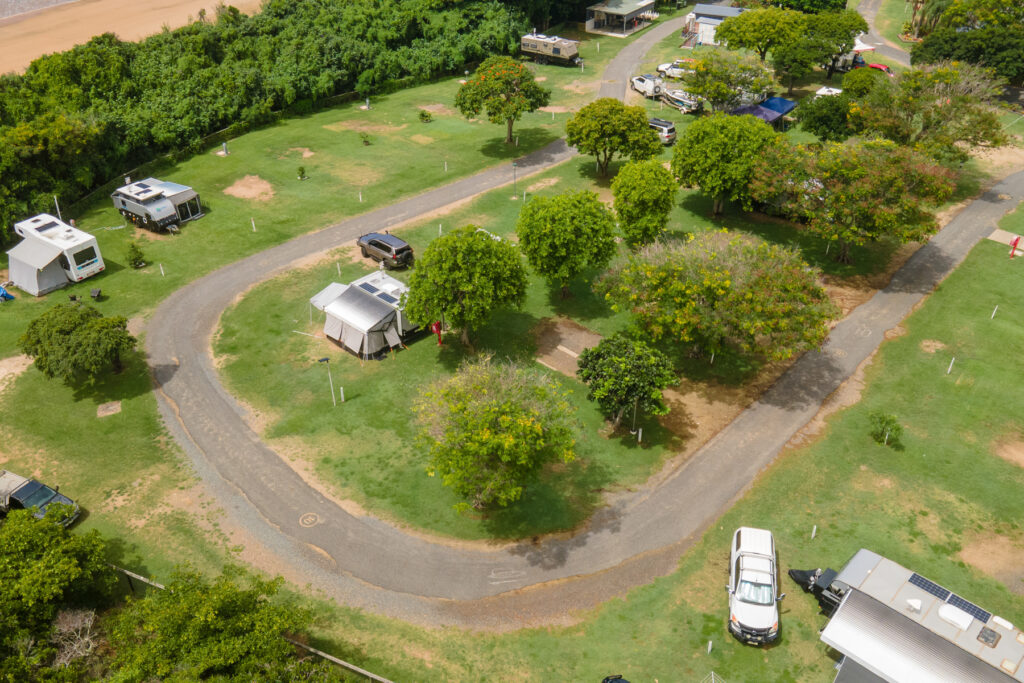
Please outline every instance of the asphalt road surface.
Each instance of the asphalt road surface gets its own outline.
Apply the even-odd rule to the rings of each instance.
[[[966,255],[1024,195],[1024,173],[1014,174],[968,206],[898,271],[891,284],[838,325],[821,351],[806,354],[761,398],[676,471],[656,485],[611,499],[586,528],[571,537],[475,549],[423,540],[371,517],[353,517],[309,486],[245,424],[243,410],[223,388],[209,357],[210,340],[224,309],[247,288],[284,271],[296,260],[337,247],[368,231],[382,229],[511,182],[511,166],[504,165],[302,237],[224,267],[176,291],[156,309],[147,327],[146,344],[161,415],[227,513],[323,594],[346,604],[425,624],[507,629],[528,625],[565,622],[574,609],[590,607],[674,569],[681,553],[744,492],[757,473],[773,460],[793,434],[815,415],[824,399],[880,344],[885,331],[897,325]],[[574,154],[559,141],[518,161],[521,174],[541,170],[569,159]],[[629,47],[608,68],[607,74],[627,74],[647,48]],[[636,42],[648,46],[682,23],[674,19]]]

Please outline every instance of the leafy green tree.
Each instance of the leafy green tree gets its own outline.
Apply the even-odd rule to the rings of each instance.
[[[763,64],[768,53],[779,46],[794,42],[802,35],[805,21],[803,14],[794,10],[775,7],[769,7],[762,9],[754,9],[726,19],[716,28],[715,39],[723,43],[730,49],[748,49],[756,52]]]
[[[771,52],[771,60],[777,76],[786,81],[788,94],[792,93],[795,80],[813,73],[815,66],[823,61],[822,49],[818,44],[805,38],[798,38],[774,47]]]
[[[579,355],[577,377],[589,387],[588,399],[597,402],[603,414],[613,421],[613,426],[617,429],[626,410],[633,409],[641,414],[666,415],[670,410],[663,400],[662,390],[679,382],[672,364],[665,354],[642,341],[631,338],[620,332],[599,341],[599,345],[585,350]]]
[[[886,240],[902,243],[922,240],[939,228],[932,208],[949,198],[954,186],[951,171],[933,163],[921,154],[887,141],[873,141],[850,145],[829,144],[819,150],[794,148],[765,155],[759,165],[752,191],[757,197],[780,196],[779,181],[790,186],[783,208],[788,214],[806,222],[809,230],[836,244],[835,259],[841,262],[851,262],[850,246]]]
[[[923,41],[914,45],[911,54],[911,61],[913,65],[931,64],[947,61],[960,61],[991,68],[997,76],[1005,79],[1015,85],[1024,85],[1024,26],[997,26],[980,28],[962,32],[952,28],[941,29],[926,36]]]
[[[649,126],[646,110],[639,106],[626,106],[616,98],[600,98],[583,107],[566,122],[566,142],[583,154],[596,156],[599,175],[606,176],[610,162],[616,154],[636,161],[648,159],[656,155],[662,147],[657,135]]]
[[[822,343],[828,334],[827,322],[838,312],[818,282],[818,272],[807,265],[795,250],[726,232],[701,233],[687,241],[660,242],[646,247],[613,267],[597,285],[616,310],[627,310],[652,339],[692,345],[704,353],[720,354],[727,351],[740,356],[756,359],[781,360]]]
[[[941,24],[953,28],[969,27],[1004,28],[1014,27],[1019,28],[1024,26],[1024,5],[1018,0],[953,0],[942,14]]]
[[[128,243],[126,250],[126,261],[131,268],[140,268],[146,265],[145,257],[139,245],[135,240]]]
[[[149,591],[143,599],[130,599],[111,625],[110,642],[115,652],[114,673],[107,679],[115,682],[156,680],[169,681],[227,680],[263,681],[300,680],[294,676],[301,671],[314,680],[340,680],[322,665],[302,665],[293,656],[294,648],[281,635],[303,630],[310,619],[307,611],[275,599],[283,580],[279,577],[269,581],[247,575],[240,569],[229,566],[220,576],[210,581],[194,570],[177,567],[165,591]]]
[[[729,52],[712,52],[696,63],[693,72],[685,77],[687,92],[704,99],[711,105],[713,111],[722,111],[734,108],[740,104],[744,97],[761,97],[771,91],[774,81],[769,70],[756,59]]]
[[[551,92],[537,84],[532,71],[523,64],[507,56],[492,56],[485,60],[470,79],[458,89],[455,101],[456,108],[468,118],[477,116],[481,111],[485,111],[490,122],[506,124],[506,143],[511,144],[513,140],[513,123],[520,119],[523,113],[536,111],[540,107],[547,105],[550,99]]]
[[[610,261],[615,251],[614,231],[615,225],[612,215],[593,191],[579,191],[550,196],[534,196],[522,209],[516,227],[520,246],[534,270],[548,281],[551,286],[560,286],[563,299],[569,296],[569,283],[586,269],[602,267]]]
[[[877,69],[871,68],[856,68],[843,75],[842,82],[843,93],[849,97],[857,99],[865,97],[877,85],[883,80],[888,78],[886,75]]]
[[[1002,91],[1002,85],[988,69],[965,63],[942,63],[922,66],[903,73],[893,79],[885,78],[859,102],[854,124],[871,136],[883,137],[900,145],[922,151],[936,159],[946,161],[966,161],[969,149],[1001,146],[1006,143],[1007,138],[993,105]]]
[[[836,11],[844,9],[847,3],[843,0],[782,0],[777,2],[778,6],[791,9],[808,14],[813,14]]]
[[[669,170],[656,160],[634,162],[624,165],[612,183],[612,191],[615,202],[615,208],[626,243],[633,249],[656,240],[665,230],[678,189],[678,185]]]
[[[115,373],[123,370],[122,355],[133,350],[137,343],[135,338],[127,332],[127,320],[121,316],[106,318],[96,309],[88,305],[71,303],[56,305],[29,323],[27,330],[19,340],[19,350],[34,359],[34,365],[49,378],[59,377],[69,384],[94,380],[112,366]]]
[[[815,135],[823,141],[841,141],[847,139],[856,132],[850,121],[851,99],[845,92],[838,95],[824,96],[813,98],[806,98],[800,102],[794,116],[799,122],[801,128]],[[858,71],[865,71],[874,69],[858,69]]]
[[[435,239],[428,245],[412,273],[404,312],[415,324],[426,325],[443,317],[450,326],[461,330],[463,344],[470,346],[469,332],[484,323],[496,309],[504,307],[520,308],[525,299],[526,277],[518,249],[514,244],[497,238],[475,225],[467,225]]]
[[[745,211],[751,209],[751,198],[748,188],[752,177],[755,160],[768,148],[778,143],[779,136],[766,123],[750,115],[736,116],[718,114],[695,121],[685,130],[674,149],[671,170],[677,180],[685,185],[699,187],[701,192],[713,198],[713,213],[717,215],[721,213],[725,199],[739,202]]]
[[[110,599],[117,580],[106,560],[106,544],[96,531],[72,534],[54,521],[63,511],[49,508],[45,519],[35,519],[30,511],[20,510],[10,512],[0,525],[0,660],[25,655],[22,644],[31,640],[45,641],[58,609],[70,606],[100,606]]]
[[[826,79],[830,80],[835,72],[839,59],[852,50],[857,36],[868,31],[867,22],[854,10],[845,10],[818,14],[808,17],[806,27],[806,37],[820,47],[827,69]]]
[[[453,377],[436,382],[425,391],[414,405],[420,440],[429,450],[429,475],[440,475],[444,484],[467,501],[456,507],[480,509],[495,505],[504,507],[521,498],[524,488],[547,463],[573,461],[576,429],[572,408],[559,384],[537,370],[508,363],[492,363],[488,357],[464,364]]]

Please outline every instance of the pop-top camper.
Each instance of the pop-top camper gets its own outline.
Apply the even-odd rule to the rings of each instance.
[[[554,36],[548,36],[541,34],[532,33],[521,37],[521,53],[529,56],[538,63],[545,64],[549,62],[570,65],[577,65],[582,61],[578,54],[579,42]]]
[[[38,296],[94,275],[104,270],[105,266],[95,237],[75,228],[48,214],[41,214],[35,217],[14,224],[14,232],[24,239],[8,252],[10,277],[17,287],[30,294]]]
[[[114,206],[130,221],[155,232],[170,231],[175,233],[181,223],[203,216],[202,206],[198,194],[190,187],[167,181],[161,181],[154,178],[147,178],[118,188],[111,195]]]

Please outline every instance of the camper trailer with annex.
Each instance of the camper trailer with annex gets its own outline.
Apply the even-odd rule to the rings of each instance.
[[[115,190],[111,195],[115,208],[130,221],[142,227],[155,232],[177,232],[179,226],[186,221],[196,219],[204,215],[199,195],[190,187],[167,181],[163,181],[153,178],[147,178],[143,180],[128,184]]]
[[[8,252],[10,267],[10,277],[16,286],[30,294],[37,296],[85,279],[104,270],[105,266],[96,238],[48,214],[42,214],[14,224],[14,232],[24,239]]]

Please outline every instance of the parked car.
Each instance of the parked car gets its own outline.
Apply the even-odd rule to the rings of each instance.
[[[678,79],[682,78],[688,74],[693,73],[694,69],[694,64],[698,61],[691,58],[676,59],[673,62],[661,64],[656,69],[659,74],[663,77]]]
[[[670,145],[676,141],[676,131],[674,123],[670,121],[658,118],[649,118],[649,126],[656,132],[661,143],[665,145]]]
[[[369,257],[376,261],[383,263],[384,267],[388,269],[412,265],[414,261],[414,253],[412,247],[405,241],[388,233],[367,233],[358,238],[357,243],[364,257]]]
[[[869,63],[866,67],[876,69],[884,73],[890,77],[895,77],[895,74],[890,67],[884,64],[878,63]]]
[[[8,511],[21,509],[34,510],[33,516],[38,519],[44,518],[50,505],[61,504],[72,507],[70,513],[61,519],[59,523],[66,527],[73,523],[78,517],[80,513],[80,508],[74,501],[38,481],[32,480],[5,470],[0,470],[0,514],[5,515]]]
[[[646,97],[651,98],[657,97],[662,92],[664,85],[662,79],[650,74],[638,76],[631,79],[631,87]]]
[[[776,556],[773,536],[769,530],[741,527],[734,534],[730,555],[729,607],[730,611],[729,629],[739,640],[751,644],[765,644],[773,641],[779,636],[779,613],[777,603],[785,596],[777,594],[778,580]]]

